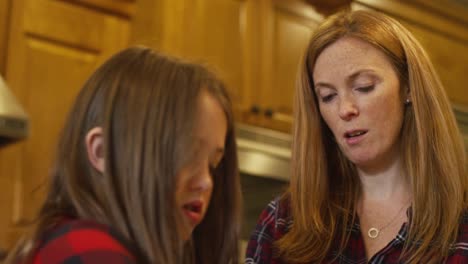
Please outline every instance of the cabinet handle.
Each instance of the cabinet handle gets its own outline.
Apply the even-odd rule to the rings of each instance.
[[[274,117],[273,116],[274,111],[270,108],[266,108],[268,109],[265,109],[264,114],[266,117],[270,118]]]
[[[258,115],[261,111],[260,107],[257,105],[255,104],[251,106],[250,111],[252,114]]]

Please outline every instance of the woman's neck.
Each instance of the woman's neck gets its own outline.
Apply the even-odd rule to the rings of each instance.
[[[411,190],[408,177],[405,174],[400,159],[397,158],[383,168],[370,170],[357,167],[358,174],[361,182],[362,194],[361,199],[365,201],[375,201],[402,200],[407,201],[411,196]]]

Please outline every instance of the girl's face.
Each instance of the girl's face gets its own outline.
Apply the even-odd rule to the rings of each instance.
[[[392,163],[399,156],[398,147],[400,139],[400,133],[403,121],[403,114],[404,104],[400,94],[400,83],[396,72],[384,53],[364,41],[349,37],[344,37],[324,49],[317,59],[313,73],[314,89],[318,99],[320,112],[325,122],[332,132],[338,145],[348,159],[362,169],[377,169]]]
[[[213,173],[221,161],[224,153],[224,149],[227,130],[227,119],[221,106],[217,100],[206,91],[203,90],[198,100],[197,119],[194,126],[195,150],[193,157],[179,172],[177,176],[176,199],[176,204],[181,213],[182,219],[180,228],[182,239],[187,240],[191,235],[194,229],[203,219],[209,205],[213,188]]]

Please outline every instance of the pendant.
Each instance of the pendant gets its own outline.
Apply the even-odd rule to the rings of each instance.
[[[369,229],[368,232],[368,236],[373,239],[377,238],[379,234],[380,231],[376,228],[373,227]]]

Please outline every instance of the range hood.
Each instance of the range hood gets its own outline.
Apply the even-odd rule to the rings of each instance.
[[[236,139],[238,151],[239,165],[240,172],[255,176],[270,178],[285,181],[289,181],[290,175],[291,146],[292,138],[289,134],[268,129],[239,123],[236,123]]]
[[[28,136],[29,129],[28,122],[28,117],[26,113],[19,103],[8,88],[4,79],[0,75],[0,146],[22,139]]]

